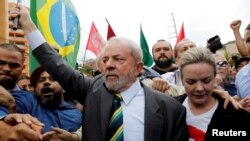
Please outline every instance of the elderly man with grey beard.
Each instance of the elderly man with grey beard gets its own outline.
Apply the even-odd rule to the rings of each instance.
[[[83,136],[83,140],[93,140],[97,141],[112,140],[139,141],[181,141],[188,140],[188,135],[186,122],[185,120],[186,112],[185,108],[174,99],[159,92],[154,91],[140,83],[138,76],[143,67],[141,48],[133,41],[126,38],[121,38],[115,37],[110,39],[105,45],[101,59],[103,69],[102,74],[92,79],[84,76],[70,67],[48,44],[32,22],[27,11],[21,5],[17,8],[13,9],[10,13],[11,17],[20,16],[20,24],[28,38],[31,45],[33,54],[51,76],[60,83],[66,91],[70,91],[84,106]]]

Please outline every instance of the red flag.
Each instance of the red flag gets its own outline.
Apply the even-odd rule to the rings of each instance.
[[[183,22],[179,33],[179,34],[177,38],[176,44],[181,41],[181,40],[185,38],[184,24]]]
[[[106,20],[108,24],[107,38],[107,40],[112,37],[115,36],[116,36],[108,20],[107,21],[107,17]]]
[[[104,41],[102,37],[99,33],[95,25],[94,26],[94,22],[92,22],[92,23],[89,36],[86,48],[87,49],[91,51],[96,55],[99,53],[104,45],[105,42]]]

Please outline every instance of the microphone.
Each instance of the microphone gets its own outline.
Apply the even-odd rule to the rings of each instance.
[[[18,16],[14,18],[13,24],[13,28],[11,29],[16,30],[18,29],[19,16]],[[17,0],[17,6],[20,2],[21,4],[21,0]]]

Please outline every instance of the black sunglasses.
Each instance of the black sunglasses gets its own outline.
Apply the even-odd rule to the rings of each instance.
[[[228,61],[219,61],[221,62],[217,62],[216,65],[222,67],[226,67],[228,63],[226,62]]]

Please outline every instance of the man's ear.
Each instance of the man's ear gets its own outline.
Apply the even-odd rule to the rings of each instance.
[[[144,65],[142,61],[139,61],[138,63],[137,61],[136,70],[135,72],[137,76],[141,73],[142,70]]]

